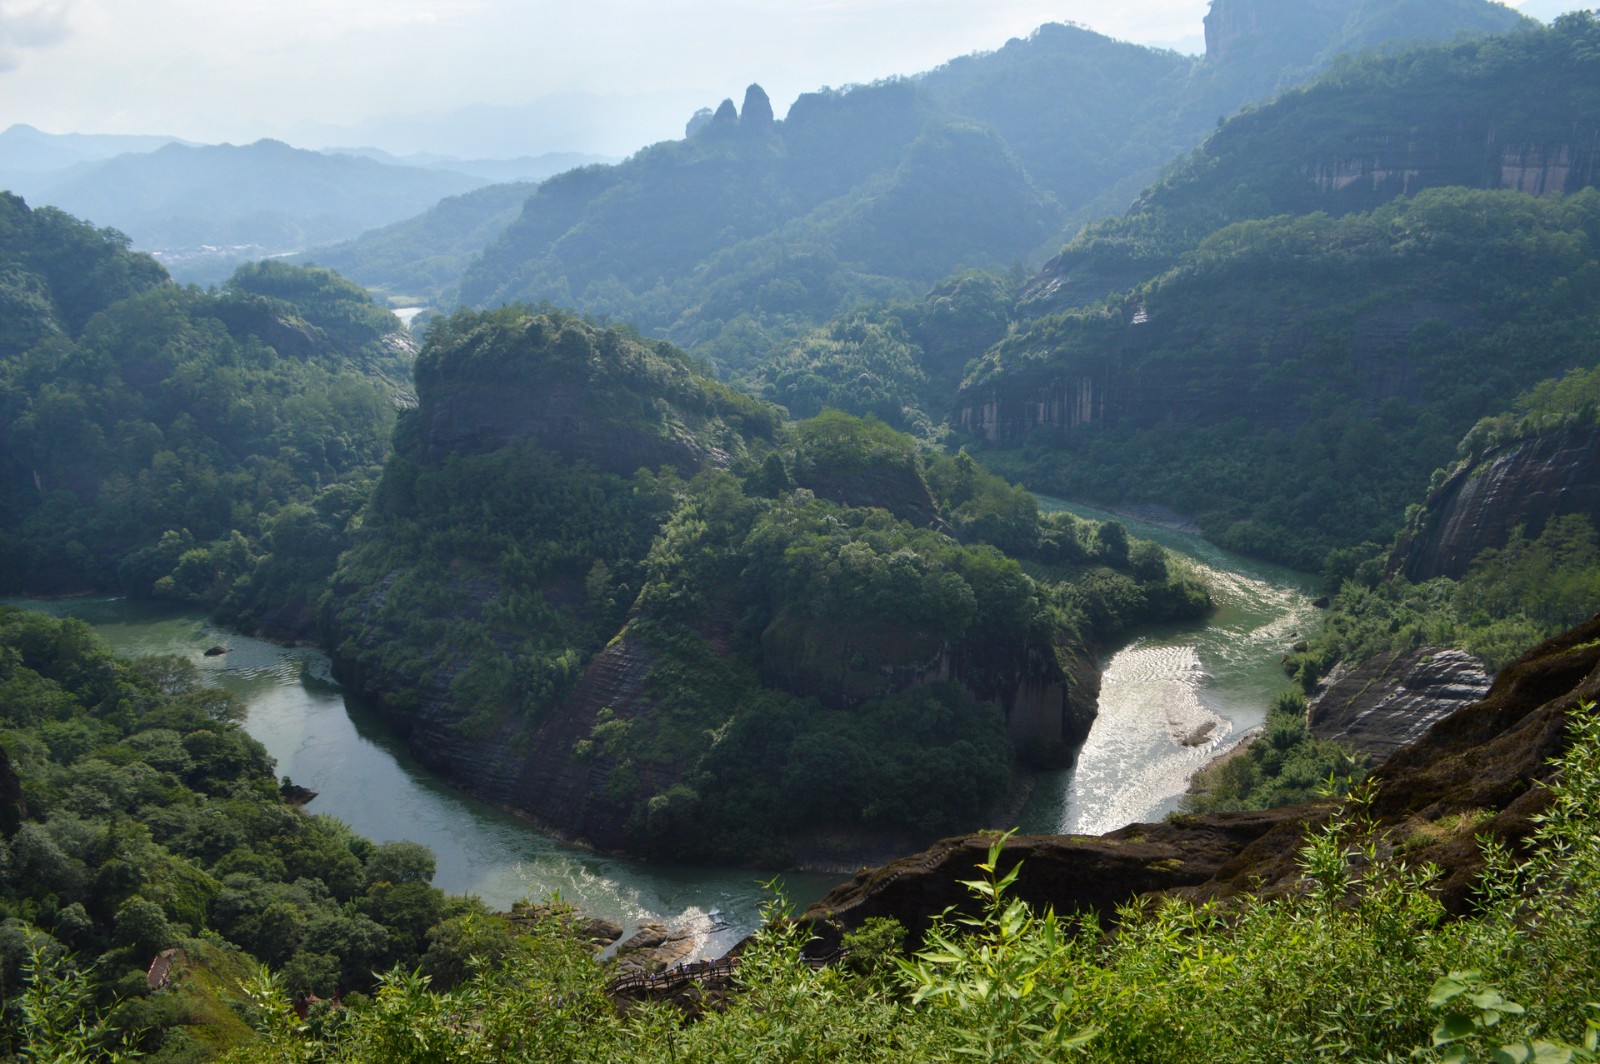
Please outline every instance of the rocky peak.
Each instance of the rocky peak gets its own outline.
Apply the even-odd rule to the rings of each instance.
[[[759,84],[753,83],[747,88],[740,114],[740,125],[743,130],[754,133],[770,132],[774,127],[775,121],[773,109],[769,97]]]

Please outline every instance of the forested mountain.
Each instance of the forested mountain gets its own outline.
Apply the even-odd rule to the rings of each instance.
[[[1072,495],[1125,500],[1158,500],[1197,516],[1208,537],[1241,550],[1317,569],[1328,548],[1391,535],[1402,512],[1468,428],[1530,382],[1594,360],[1600,192],[1544,201],[1517,192],[1434,189],[1363,215],[1282,217],[1233,225],[1209,236],[1171,272],[1099,304],[1042,318],[999,344],[970,369],[959,399],[959,425],[982,439],[1014,447],[1011,460],[1027,464],[1030,482]]]
[[[442,200],[421,215],[372,230],[351,240],[293,257],[292,261],[314,262],[394,298],[436,307],[453,305],[458,301],[457,286],[471,259],[518,217],[527,198],[537,190],[535,183],[494,184]]]
[[[169,144],[154,151],[124,154],[55,175],[41,175],[13,187],[33,203],[53,205],[99,225],[119,228],[142,250],[157,252],[175,274],[185,280],[222,281],[240,261],[336,241],[417,214],[442,198],[486,184],[481,178],[421,168],[386,165],[373,160],[296,149],[277,141],[263,140],[247,146]]]
[[[485,307],[515,299],[550,302],[612,317],[694,348],[724,370],[743,371],[807,328],[860,300],[909,297],[961,266],[1004,267],[1015,261],[1038,261],[1059,242],[1065,221],[1105,211],[1146,181],[1157,166],[1194,143],[1223,115],[1317,69],[1347,46],[1513,28],[1519,17],[1501,6],[1469,0],[1443,8],[1395,2],[1296,3],[1264,20],[1243,0],[1218,0],[1212,56],[1203,62],[1116,41],[1077,27],[1050,25],[993,53],[970,56],[918,77],[803,95],[780,123],[760,87],[751,86],[742,109],[729,100],[684,140],[652,146],[619,166],[579,170],[547,182],[461,281],[461,302]],[[1285,36],[1317,45],[1309,55],[1278,41]]]
[[[1030,316],[1089,302],[1163,272],[1208,234],[1229,223],[1284,214],[1359,212],[1430,187],[1512,188],[1534,195],[1560,195],[1593,185],[1600,174],[1600,88],[1591,51],[1596,38],[1593,23],[1574,15],[1553,28],[1456,43],[1447,47],[1368,55],[1343,62],[1314,83],[1230,120],[1163,179],[1144,191],[1123,215],[1089,224],[1030,284],[1022,305]]]
[[[1183,616],[1205,608],[1205,594],[1168,566],[1160,549],[1064,516],[1042,520],[1031,496],[980,470],[969,458],[931,455],[881,424],[836,414],[784,429],[776,410],[698,375],[674,348],[560,315],[510,307],[484,315],[464,311],[433,325],[417,364],[418,408],[403,415],[393,457],[336,579],[338,674],[389,713],[419,756],[478,793],[598,845],[640,853],[751,862],[850,852],[875,840],[929,838],[992,811],[1011,785],[1015,764],[1060,763],[1080,741],[1093,712],[1092,644],[1137,620]]]
[[[1595,245],[1594,98],[1600,91],[1600,22],[1579,14],[1546,29],[1356,61],[1273,105],[1240,115],[1122,219],[1090,226],[1026,292],[1021,310],[1089,301],[1154,269],[1148,280],[1102,299],[1038,318],[1001,342],[970,369],[957,403],[959,428],[1011,452],[990,459],[1041,487],[1108,500],[1159,500],[1198,515],[1209,537],[1240,549],[1316,569],[1328,548],[1392,536],[1403,509],[1472,424],[1542,377],[1593,364]]]
[[[117,588],[219,605],[225,596],[246,624],[265,620],[254,607],[299,626],[339,550],[345,523],[365,498],[367,476],[385,457],[397,397],[407,393],[411,346],[396,320],[353,285],[326,271],[268,263],[241,269],[221,291],[178,288],[149,256],[128,251],[126,238],[8,196],[0,200],[0,261],[5,262],[5,328],[0,347],[0,590],[44,592]]]

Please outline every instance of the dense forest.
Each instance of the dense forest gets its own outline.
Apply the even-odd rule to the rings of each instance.
[[[785,427],[776,410],[698,375],[674,348],[555,313],[510,307],[488,314],[460,312],[433,325],[417,363],[418,407],[402,416],[394,455],[335,580],[338,669],[354,686],[385,707],[421,755],[474,788],[608,846],[653,854],[783,863],[833,829],[931,839],[992,812],[1014,782],[1015,765],[1064,761],[1093,711],[1084,675],[1089,648],[1139,623],[1203,612],[1207,596],[1153,545],[1130,543],[1122,527],[1040,515],[1032,496],[987,473],[967,456],[934,454],[881,423],[835,412]]]
[[[433,889],[434,856],[413,843],[376,844],[317,814],[240,725],[244,707],[179,659],[115,660],[82,624],[0,606],[0,1060],[999,1059],[1581,1061],[1600,1055],[1599,837],[1600,485],[1600,194],[1592,186],[1600,18],[1579,12],[1542,29],[1477,0],[1320,0],[1276,7],[1216,0],[1204,63],[1059,25],[916,77],[808,94],[779,122],[759,85],[624,163],[471,194],[339,250],[339,265],[385,275],[392,292],[487,306],[434,316],[419,343],[359,285],[324,267],[256,262],[213,288],[181,287],[122,234],[0,194],[0,594],[107,591],[186,602],[233,626],[323,646],[347,692],[376,708],[418,758],[462,788],[576,841],[657,861],[850,868],[935,844],[915,857],[859,873],[801,918],[783,910],[707,979],[620,983],[560,901],[503,915]],[[1212,609],[1200,572],[1117,523],[1042,514],[1031,489],[1191,514],[1214,542],[1324,574],[1326,623],[1284,641],[1284,686],[1256,737],[1202,775],[1180,814],[1099,837],[959,836],[1012,818],[1039,772],[1069,767],[1095,715],[1100,652],[1161,622],[1193,622]],[[1363,662],[1436,647],[1464,649],[1500,676],[1486,695],[1382,764],[1317,732],[1317,701]],[[1037,277],[1023,266],[1215,127],[1118,218],[1087,225]],[[1504,29],[1509,35],[1340,59],[1368,44]],[[1237,104],[1316,79],[1224,122]]]
[[[959,401],[962,428],[1013,448],[986,459],[1042,489],[1112,501],[1160,501],[1196,516],[1209,538],[1235,549],[1317,570],[1330,549],[1391,537],[1402,514],[1467,429],[1533,380],[1592,362],[1598,195],[1590,189],[1562,199],[1537,199],[1514,192],[1436,188],[1363,214],[1291,216],[1235,224],[1208,237],[1175,268],[1143,286],[1089,307],[1042,318],[1003,341],[969,368]]]
[[[408,396],[412,344],[395,319],[353,284],[327,271],[268,263],[245,266],[220,290],[180,289],[151,258],[128,250],[125,238],[8,196],[4,201],[7,313],[0,355],[0,590],[55,593],[109,588],[220,607],[240,624],[302,634],[353,517],[386,455],[398,401]]]
[[[414,843],[373,844],[331,817],[308,815],[282,800],[270,757],[238,725],[245,708],[224,691],[199,685],[194,667],[180,658],[116,661],[83,623],[0,607],[0,888],[0,1052],[30,1060],[107,1059],[113,1050],[139,1050],[158,1060],[204,1060],[252,1035],[233,1003],[258,963],[270,963],[289,993],[373,990],[377,972],[422,967],[442,989],[465,974],[468,955],[512,937],[474,899],[448,899],[431,886],[434,856]],[[159,953],[177,947],[188,973],[175,991],[153,996],[146,973]]]
[[[1438,48],[1368,53],[1344,59],[1319,78],[1221,124],[1205,143],[1142,191],[1125,213],[1085,225],[1030,285],[1022,304],[1028,317],[1092,302],[1165,272],[1210,234],[1232,223],[1287,214],[1360,212],[1431,187],[1514,188],[1537,195],[1570,192],[1595,183],[1598,163],[1592,147],[1600,89],[1593,76],[1594,19],[1580,13],[1561,17],[1549,29],[1463,40]]]

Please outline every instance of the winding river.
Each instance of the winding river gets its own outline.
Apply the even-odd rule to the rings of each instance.
[[[773,874],[692,866],[674,867],[600,855],[550,839],[501,809],[467,798],[417,763],[374,716],[344,698],[322,653],[302,648],[284,648],[212,626],[192,610],[120,599],[11,600],[11,604],[83,618],[118,652],[127,655],[176,654],[192,660],[206,678],[240,695],[248,704],[247,730],[276,758],[279,773],[319,793],[310,810],[334,815],[375,841],[414,840],[437,854],[436,885],[449,892],[477,894],[493,907],[556,894],[582,909],[633,927],[646,919],[675,923],[697,918],[708,931],[702,953],[716,956],[758,925]],[[1135,536],[1154,539],[1189,559],[1210,584],[1219,609],[1207,620],[1148,632],[1107,659],[1098,720],[1074,769],[1041,778],[1020,821],[1025,831],[1098,833],[1174,809],[1195,767],[1231,746],[1262,719],[1267,702],[1284,682],[1276,664],[1283,648],[1316,622],[1310,577],[1228,554],[1192,535],[1118,516]],[[785,894],[799,908],[817,899],[837,878],[788,873],[781,877]],[[1113,515],[1044,498],[1043,505],[1103,520]],[[227,654],[205,656],[213,646],[226,646]]]
[[[1041,510],[1066,510],[1087,519],[1121,521],[1135,537],[1154,540],[1186,559],[1210,587],[1216,610],[1204,620],[1151,628],[1105,659],[1097,718],[1073,768],[1041,778],[1018,819],[1024,832],[1100,834],[1136,822],[1156,820],[1177,808],[1195,770],[1235,746],[1265,719],[1266,707],[1287,682],[1279,663],[1286,649],[1321,624],[1320,612],[1312,604],[1319,581],[1314,576],[1232,554],[1191,533],[1089,507],[1040,496]]]

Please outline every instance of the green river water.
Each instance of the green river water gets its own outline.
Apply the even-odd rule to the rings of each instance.
[[[190,658],[208,679],[241,695],[248,704],[247,730],[276,758],[279,773],[319,793],[310,810],[336,816],[375,841],[412,840],[430,847],[439,858],[435,884],[450,893],[474,893],[496,907],[556,894],[586,911],[632,926],[647,919],[672,923],[696,918],[709,931],[700,951],[716,956],[758,925],[772,873],[652,864],[601,855],[555,841],[505,811],[464,796],[415,761],[374,716],[344,698],[324,655],[310,649],[281,647],[212,626],[192,610],[120,599],[12,600],[12,604],[80,617],[92,625],[114,650],[125,655],[176,654]],[[1024,831],[1098,833],[1174,809],[1193,771],[1261,722],[1267,702],[1285,683],[1277,662],[1286,646],[1317,623],[1311,576],[1229,555],[1196,536],[1118,516],[1135,536],[1157,540],[1188,558],[1210,583],[1219,609],[1207,620],[1146,633],[1107,658],[1099,716],[1075,768],[1041,778],[1020,821]],[[839,877],[783,874],[784,891],[798,908],[821,896]],[[1083,516],[1106,519],[1106,513],[1043,498],[1044,509],[1067,508]],[[1206,742],[1182,745],[1208,724]],[[226,645],[227,654],[206,658],[207,647]]]

